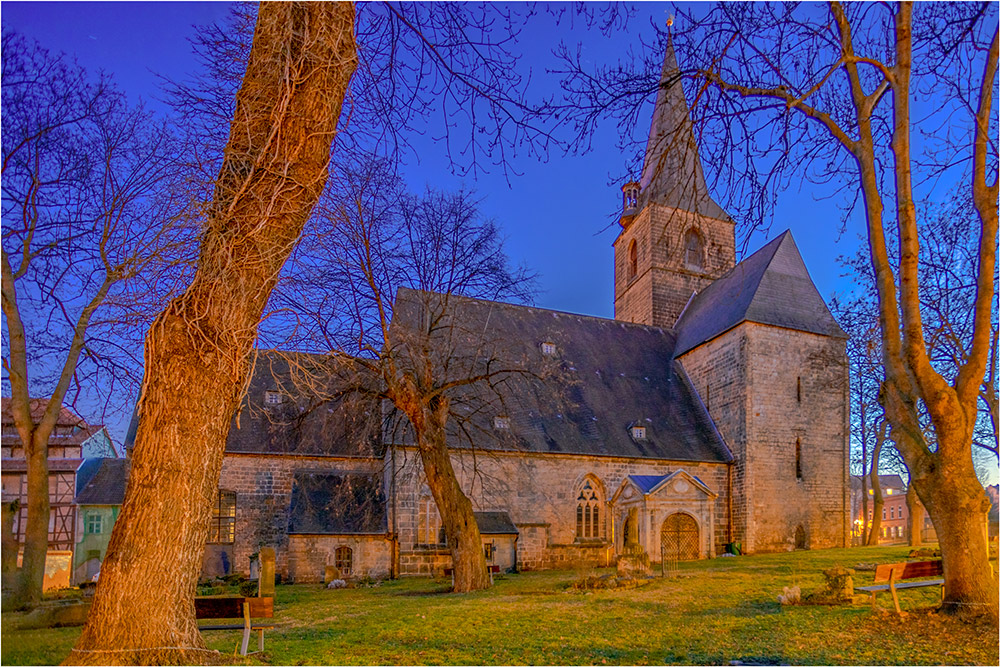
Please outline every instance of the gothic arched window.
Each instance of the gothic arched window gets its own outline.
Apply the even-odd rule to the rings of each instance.
[[[685,264],[690,269],[701,270],[704,266],[704,243],[701,236],[698,231],[692,228],[685,233],[684,240]]]
[[[436,504],[433,498],[429,496],[423,496],[418,503],[418,515],[417,536],[416,543],[424,545],[437,545],[443,543],[441,536],[441,523]]]
[[[637,273],[637,245],[635,240],[632,240],[628,247],[628,260],[627,279],[630,281],[636,277]]]
[[[602,523],[603,515],[602,507],[603,503],[603,496],[599,484],[595,479],[588,477],[583,482],[579,490],[576,509],[577,539],[591,540],[603,537]]]

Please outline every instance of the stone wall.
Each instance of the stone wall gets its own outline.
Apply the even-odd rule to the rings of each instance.
[[[652,203],[642,210],[620,234],[614,243],[615,253],[615,319],[656,326],[672,327],[693,292],[702,288],[731,269],[735,262],[734,224]],[[688,229],[696,229],[704,240],[704,267],[700,270],[692,270],[686,265],[683,238]],[[637,258],[637,274],[631,281],[628,275],[628,252],[632,240],[636,240]]]
[[[585,477],[592,475],[598,482],[606,504],[628,474],[663,475],[682,469],[698,477],[718,495],[713,512],[716,554],[728,539],[727,512],[727,464],[674,461],[636,460],[627,458],[523,453],[493,453],[477,452],[475,457],[468,453],[454,453],[452,461],[461,485],[470,498],[476,511],[506,511],[519,530],[517,545],[518,567],[523,570],[580,566],[601,566],[615,562],[611,536],[615,528],[608,519],[609,512],[605,503],[601,527],[602,540],[579,541],[576,537],[576,500]],[[399,533],[401,553],[401,574],[430,571],[439,553],[421,548],[417,533],[420,526],[419,507],[422,500],[430,497],[416,451],[400,447],[396,453],[397,487],[395,518]]]
[[[329,535],[291,535],[288,540],[287,555],[287,578],[294,583],[315,583],[324,581],[326,567],[335,565],[335,552],[338,547],[346,546],[351,549],[352,565],[350,574],[342,573],[343,577],[356,578],[368,576],[376,578],[386,578],[391,574],[392,544],[388,536],[350,535],[337,536]]]
[[[749,551],[775,551],[795,548],[797,527],[802,526],[806,546],[814,549],[849,545],[847,421],[847,374],[843,340],[754,323],[743,323],[721,336],[683,355],[682,362],[736,458],[733,474],[733,520],[737,538]],[[796,441],[800,452],[800,478],[796,466]]]
[[[276,549],[276,572],[283,577],[289,576],[288,546],[288,520],[294,473],[299,470],[352,472],[372,474],[382,470],[383,460],[370,459],[277,455],[234,454],[226,453],[224,460],[218,488],[236,492],[236,517],[235,540],[230,551],[233,572],[248,574],[250,556],[266,545]]]

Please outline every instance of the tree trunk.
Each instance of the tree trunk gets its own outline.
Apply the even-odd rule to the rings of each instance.
[[[914,474],[911,470],[911,484],[930,515],[936,531],[944,565],[945,595],[942,605],[943,611],[962,615],[997,614],[998,589],[997,578],[989,564],[988,525],[989,498],[977,480],[970,456],[963,460],[936,461]]]
[[[202,239],[197,271],[191,286],[158,317],[147,334],[144,383],[138,411],[140,420],[124,504],[116,522],[87,624],[67,662],[82,664],[201,664],[218,660],[218,654],[207,650],[196,624],[193,602],[229,427],[250,370],[248,360],[261,314],[278,276],[326,182],[330,149],[346,88],[356,65],[353,4],[345,3],[265,3],[260,6],[250,58],[236,102],[235,117]]]
[[[884,419],[877,429],[875,442],[873,446],[872,459],[869,476],[873,495],[873,507],[872,520],[865,544],[869,546],[878,546],[881,527],[882,511],[884,503],[879,477],[879,460],[886,433],[887,423]]]
[[[461,489],[454,471],[447,446],[445,427],[448,414],[448,404],[446,399],[441,399],[426,409],[423,427],[417,435],[423,468],[431,491],[437,505],[453,560],[454,576],[454,592],[462,593],[490,588],[490,584],[480,532],[473,511],[471,502]]]
[[[27,510],[22,565],[17,574],[14,607],[20,609],[33,607],[40,604],[45,572],[45,564],[48,548],[50,509],[47,434],[43,440],[37,428],[31,431],[30,446],[24,447],[27,466]]]
[[[912,482],[907,489],[906,497],[906,501],[908,516],[908,525],[907,530],[909,546],[914,547],[920,547],[923,543],[923,532],[922,528],[923,524],[921,506]]]

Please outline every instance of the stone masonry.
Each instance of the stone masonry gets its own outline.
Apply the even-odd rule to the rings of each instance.
[[[846,399],[847,373],[842,339],[747,322],[682,356],[682,363],[735,456],[733,494],[733,521],[735,537],[749,552],[794,549],[796,528],[801,525],[809,548],[846,546],[848,538],[847,506]],[[800,448],[800,479],[796,469],[796,440]]]
[[[650,203],[623,230],[614,243],[615,255],[615,319],[666,328],[673,326],[691,295],[733,267],[735,259],[734,223],[718,220],[693,213]],[[704,265],[701,271],[689,269],[685,262],[683,236],[690,230],[696,230],[704,241]],[[629,247],[634,239],[637,251],[637,272],[633,280],[628,278]]]

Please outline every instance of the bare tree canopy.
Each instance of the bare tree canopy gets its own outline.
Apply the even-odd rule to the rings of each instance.
[[[131,107],[105,77],[90,77],[66,56],[54,54],[11,31],[3,34],[2,278],[4,326],[3,379],[14,422],[29,464],[27,518],[19,603],[30,605],[40,600],[49,525],[47,442],[64,403],[75,404],[80,395],[121,398],[137,389],[141,339],[128,333],[140,329],[166,300],[173,282],[159,278],[184,256],[180,251],[190,237],[183,222],[183,201],[171,191],[179,182],[175,159],[181,147],[170,126],[138,107]],[[38,420],[31,415],[30,398],[47,400],[48,406]]]

